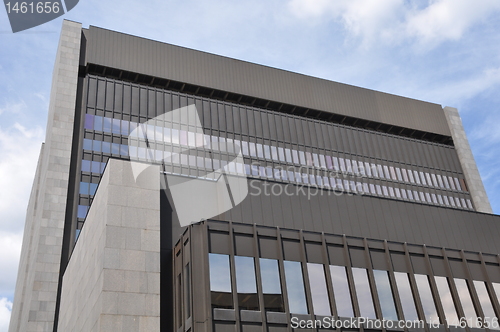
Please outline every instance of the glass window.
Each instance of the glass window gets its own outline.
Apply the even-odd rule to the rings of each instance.
[[[229,255],[209,253],[210,279],[210,287],[211,291],[222,292],[231,292],[231,285]]]
[[[375,185],[371,183],[369,184],[370,192],[370,193],[376,195],[377,193],[375,187]]]
[[[447,278],[440,276],[434,276],[435,279],[439,295],[444,311],[446,319],[448,325],[458,325],[459,323],[458,316],[456,311],[455,306],[451,293]]]
[[[418,184],[422,184],[420,178],[419,173],[416,171],[414,171],[414,175],[416,183]]]
[[[262,144],[256,144],[257,152],[258,159],[259,158],[264,158],[263,148]]]
[[[323,264],[307,263],[307,267],[312,299],[313,307],[313,311],[315,315],[331,316],[331,312],[325,276],[324,266]]]
[[[278,152],[277,147],[273,146],[271,146],[271,154],[272,158],[274,161],[278,161],[279,160],[278,156]]]
[[[85,117],[84,128],[86,129],[93,130],[94,126],[94,115],[88,114],[86,114]]]
[[[431,172],[431,177],[432,183],[434,187],[438,187],[438,182],[436,178],[436,175],[432,173]]]
[[[284,312],[284,307],[283,302],[282,291],[280,281],[280,276],[279,272],[278,261],[274,259],[259,258],[260,267],[262,283],[262,288],[264,299],[264,306],[266,310],[281,312]]]
[[[468,323],[469,327],[480,327],[478,323],[477,316],[472,300],[468,285],[465,279],[454,278],[454,280],[462,307],[466,318],[468,319]],[[472,323],[472,326],[469,324]]]
[[[418,320],[418,316],[415,305],[414,296],[410,285],[409,278],[407,273],[398,272],[394,272],[396,283],[400,298],[404,316],[405,320],[411,320],[413,321]]]
[[[408,189],[407,192],[408,197],[410,200],[414,200],[413,192],[412,191]]]
[[[88,150],[91,151],[92,149],[92,140],[88,139],[84,139],[83,142],[83,148],[84,150]]]
[[[293,163],[292,157],[291,154],[291,150],[286,148],[285,147],[285,151],[286,161],[289,163]]]
[[[403,168],[401,170],[403,178],[403,179],[405,182],[409,182],[408,173],[407,175],[407,170]]]
[[[337,157],[332,157],[333,165],[333,167],[335,171],[339,171],[340,169],[339,162]]]
[[[449,183],[451,187],[453,190],[457,190],[457,189],[454,182],[452,177],[450,176],[447,178],[449,179]]]
[[[77,214],[77,218],[84,219],[86,217],[89,207],[89,206],[78,205]]]
[[[439,175],[436,175],[438,183],[438,185],[442,188],[446,187],[444,185],[442,176],[438,174]]]
[[[378,177],[383,178],[381,179],[387,178],[384,175],[384,171],[382,167],[382,165],[378,164],[377,165],[377,171]]]
[[[421,181],[423,185],[427,185],[427,184],[424,173],[423,172],[419,172],[420,177],[419,175]]]
[[[80,182],[79,194],[80,193],[82,195],[88,195],[89,193],[89,183],[84,182]]]
[[[94,116],[94,130],[97,131],[103,131],[103,117],[99,116]]]
[[[315,167],[320,167],[319,161],[318,154],[314,153],[312,154],[313,158],[313,163]]]
[[[369,163],[367,162],[365,162],[365,170],[366,174],[368,177],[372,177],[372,168],[371,168]]]
[[[187,263],[184,268],[184,301],[186,317],[190,318],[191,314],[191,284],[190,267],[189,263]]]
[[[324,155],[320,154],[319,157],[320,164],[321,168],[326,168],[326,160]]]
[[[346,171],[349,173],[353,173],[353,169],[352,167],[351,160],[347,158],[345,159],[346,167]]]
[[[306,152],[306,156],[307,166],[313,166],[313,162],[312,155],[310,152]]]
[[[257,157],[256,148],[255,143],[251,142],[250,141],[249,146],[250,156],[253,157]]]
[[[472,210],[473,208],[472,204],[470,200],[471,199],[467,199],[466,201],[468,208]]]
[[[271,159],[271,147],[270,149],[269,145],[264,145],[264,157],[266,157],[266,159]]]
[[[226,308],[233,308],[233,304],[230,268],[229,255],[209,253],[209,258],[210,279],[211,299],[213,307]]]
[[[308,165],[307,164],[305,156],[305,153],[303,151],[299,151],[300,164],[304,165]]]
[[[429,173],[426,172],[425,175],[426,181],[428,186],[433,186],[432,181],[432,180]]]
[[[368,278],[367,270],[363,268],[352,268],[352,270],[354,281],[360,312],[361,317],[364,317],[373,319],[377,318],[375,313],[374,306],[372,298],[371,289]]]
[[[244,141],[242,141],[241,144],[242,154],[245,156],[249,156],[249,151],[248,142]]]
[[[256,283],[256,279],[254,259],[255,258],[251,257],[235,256],[236,288],[238,295],[238,304],[241,309],[252,310],[258,310],[259,306],[258,301]]]
[[[428,276],[424,275],[415,274],[415,278],[416,280],[417,286],[425,316],[426,322],[435,324],[439,321],[439,317],[436,308],[432,293],[429,282]]]
[[[351,298],[346,270],[346,268],[342,266],[335,266],[331,265],[330,269],[335,301],[338,315],[340,317],[354,317]]]
[[[482,281],[473,281],[474,286],[480,302],[484,315],[484,322],[488,322],[488,326],[496,327],[498,324],[498,320],[496,323],[496,315],[494,311],[493,306],[486,287],[486,283]],[[498,329],[497,327],[492,329]]]
[[[282,147],[278,147],[278,151],[279,161],[281,162],[285,162],[286,160],[285,161],[284,149]]]
[[[82,171],[85,172],[90,172],[91,170],[91,161],[87,160],[82,160]]]
[[[415,180],[413,173],[413,171],[412,170],[408,170],[408,176],[410,183],[414,184],[416,183]]]
[[[388,191],[387,186],[382,186],[383,195],[385,196],[389,196],[389,192]]]
[[[292,150],[292,153],[293,161],[295,164],[299,164],[300,163],[298,151],[296,150]]]
[[[298,314],[308,314],[307,306],[304,287],[303,276],[302,271],[302,267],[300,262],[290,261],[284,261],[285,275],[287,292],[290,312]]]
[[[397,178],[395,170],[393,166],[391,166],[389,167],[390,173],[392,180],[397,180]]]
[[[388,166],[384,165],[383,168],[384,175],[386,179],[391,179],[391,174],[390,174]]]
[[[90,183],[89,186],[89,194],[91,195],[95,195],[95,194],[97,190],[98,184],[94,183]]]
[[[398,320],[397,312],[396,311],[395,306],[392,289],[389,279],[388,272],[380,270],[373,270],[377,291],[382,311],[383,318],[389,320]]]
[[[326,161],[327,169],[331,170],[332,168],[333,170],[333,162],[331,156],[327,156],[325,157]]]
[[[344,158],[337,158],[339,159],[340,169],[342,172],[346,172],[346,167]]]

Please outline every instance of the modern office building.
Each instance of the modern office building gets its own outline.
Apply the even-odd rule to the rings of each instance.
[[[500,219],[492,211],[456,109],[320,79],[102,29],[64,21],[54,70],[46,140],[42,147],[28,210],[10,331],[220,331],[243,332],[257,331],[326,330],[333,316],[339,331],[479,331],[497,327],[500,314]],[[363,324],[348,324],[353,317],[367,318]],[[399,327],[401,320],[426,322]]]

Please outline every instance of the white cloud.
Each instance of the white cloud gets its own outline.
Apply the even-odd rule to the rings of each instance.
[[[472,26],[481,22],[494,12],[500,10],[500,1],[494,0],[481,0],[473,2],[469,0],[429,0],[426,6],[421,7],[421,3],[414,1],[392,0],[341,0],[337,1],[321,0],[290,0],[288,4],[291,11],[295,16],[314,22],[321,18],[329,18],[340,22],[349,34],[362,40],[365,46],[381,41],[391,43],[399,43],[407,41],[431,48],[446,40],[457,40]]]
[[[9,301],[5,298],[1,298],[0,301],[0,332],[7,332],[8,330],[12,308],[12,302]]]
[[[2,107],[0,107],[0,115],[7,112],[15,114],[19,114],[23,112],[22,111],[26,109],[27,106],[25,102],[23,101],[18,101],[20,102],[10,103],[9,103]]]
[[[0,126],[0,175],[0,188],[7,188],[10,190],[0,190],[0,230],[15,232],[22,231],[23,227],[27,204],[32,185],[38,157],[43,137],[43,131],[40,127],[28,128],[16,123],[7,129]]]
[[[0,231],[0,271],[3,271],[0,274],[0,296],[6,296],[12,299],[17,276],[18,267],[22,243],[22,232],[14,233],[9,233]]]

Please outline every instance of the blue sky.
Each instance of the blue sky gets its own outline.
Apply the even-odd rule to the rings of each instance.
[[[5,11],[0,9],[0,186],[0,276],[0,331],[6,330],[10,313],[27,203],[41,143],[44,139],[52,72],[62,18],[80,22],[86,27],[93,25],[196,49],[327,79],[458,108],[483,180],[495,213],[500,213],[500,93],[500,2],[496,0],[443,0],[421,1],[397,0],[273,0],[261,1],[239,0],[132,1],[128,0],[115,1],[82,0],[71,12],[56,20],[24,32],[12,34]]]

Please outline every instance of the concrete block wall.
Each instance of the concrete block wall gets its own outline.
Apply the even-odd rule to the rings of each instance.
[[[83,227],[63,278],[61,302],[58,331],[160,331],[160,170],[158,166],[152,166],[145,170],[136,181],[132,173],[130,162],[110,159]]]
[[[492,214],[493,212],[488,198],[476,163],[473,155],[459,114],[457,108],[445,107],[444,111],[452,136],[455,146],[464,174],[475,209],[479,212],[488,213]]]
[[[72,140],[77,89],[79,57],[81,41],[81,24],[64,20],[54,68],[48,118],[48,123],[45,141],[40,157],[28,210],[19,270],[9,332],[52,331],[54,322],[55,311],[65,216],[69,179],[71,147]]]

